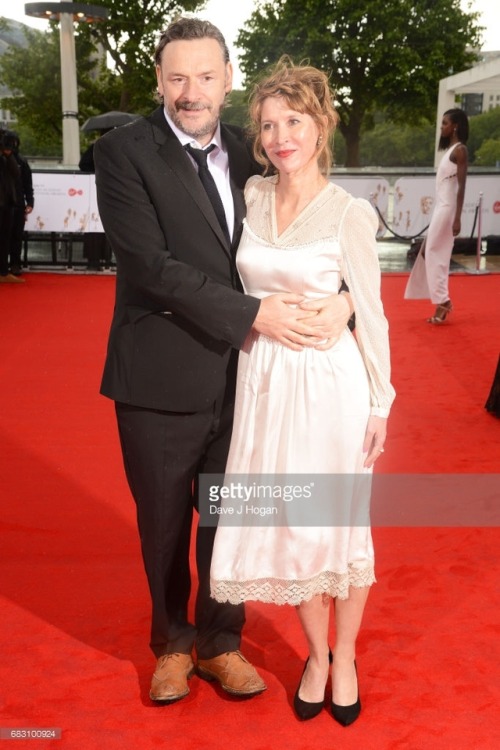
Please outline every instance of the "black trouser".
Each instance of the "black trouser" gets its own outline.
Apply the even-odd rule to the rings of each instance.
[[[83,252],[84,256],[87,260],[87,267],[93,269],[101,269],[101,260],[106,259],[107,249],[106,235],[104,233],[92,232],[84,233],[83,240]]]
[[[10,267],[21,267],[22,243],[26,215],[25,214],[24,207],[16,207],[12,209],[12,228],[10,242]]]
[[[156,656],[175,652],[190,653],[194,644],[199,658],[206,659],[240,648],[241,631],[245,620],[243,605],[220,604],[210,597],[209,584],[210,567],[215,528],[198,527],[196,542],[196,559],[199,582],[195,608],[195,627],[188,622],[187,609],[191,586],[189,566],[189,552],[194,500],[193,484],[198,473],[222,473],[225,468],[232,427],[233,397],[199,413],[179,413],[150,410],[118,403],[116,410],[127,479],[136,503],[143,558],[152,600],[151,647]]]
[[[9,270],[9,259],[10,245],[12,230],[13,211],[11,207],[0,207],[0,275],[7,275]]]

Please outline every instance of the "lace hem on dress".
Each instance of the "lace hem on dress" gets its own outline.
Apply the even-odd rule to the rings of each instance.
[[[239,604],[249,600],[253,600],[280,605],[286,604],[296,606],[311,599],[317,595],[325,595],[343,600],[348,599],[349,593],[349,587],[360,588],[370,586],[376,582],[373,565],[367,568],[359,568],[349,564],[347,573],[342,574],[326,571],[308,580],[288,580],[272,578],[253,580],[245,582],[233,581],[211,581],[211,596],[218,601]]]

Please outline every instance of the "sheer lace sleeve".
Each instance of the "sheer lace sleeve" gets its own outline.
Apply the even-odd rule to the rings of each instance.
[[[385,316],[380,295],[380,273],[375,236],[378,223],[375,213],[369,203],[363,199],[353,199],[349,204],[340,225],[340,242],[342,253],[343,276],[349,288],[353,300],[356,317],[356,337],[369,375],[371,400],[371,414],[387,417],[396,393],[390,382],[390,358],[387,320]]]
[[[251,199],[252,192],[254,192],[256,185],[262,182],[263,178],[259,175],[252,175],[247,181],[244,188],[245,200],[248,201]]]

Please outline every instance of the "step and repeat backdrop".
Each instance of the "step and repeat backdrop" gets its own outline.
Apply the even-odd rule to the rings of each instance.
[[[90,232],[103,232],[97,205],[94,174],[88,174],[33,171],[35,199],[35,208],[28,218],[25,229],[29,232],[85,233]],[[391,237],[392,233],[405,238],[416,236],[426,228],[431,218],[434,202],[435,176],[410,176],[397,179],[392,190],[387,179],[368,176],[334,176],[330,180],[355,196],[365,198],[378,208],[384,220],[379,219],[379,237]],[[470,236],[474,226],[474,233],[477,237],[478,226],[475,220],[476,208],[482,193],[481,236],[500,235],[500,177],[496,175],[468,175],[462,221],[462,237]]]
[[[435,190],[435,180],[433,176],[427,177],[402,177],[395,182],[394,191],[393,219],[390,227],[398,234],[406,237],[418,235],[428,226],[433,211]],[[483,237],[500,234],[500,177],[496,175],[469,175],[466,184],[466,189],[462,217],[461,237],[470,236],[474,227],[474,236],[478,235],[478,219],[475,220],[478,203],[481,195],[481,233]]]
[[[97,206],[95,183],[95,178],[93,174],[78,174],[55,172],[39,172],[33,171],[33,182],[35,202],[34,210],[28,217],[25,227],[26,231],[31,232],[81,233],[90,232],[103,232]]]

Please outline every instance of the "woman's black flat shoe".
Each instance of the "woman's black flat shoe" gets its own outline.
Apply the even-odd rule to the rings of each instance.
[[[359,716],[361,711],[361,703],[359,697],[359,691],[358,693],[358,697],[355,703],[347,706],[342,706],[335,704],[332,699],[331,706],[332,716],[337,722],[343,726],[347,726],[355,722]],[[357,674],[356,662],[354,662],[355,669]]]
[[[305,663],[304,669],[296,692],[294,696],[293,705],[295,712],[299,719],[303,721],[313,719],[320,713],[324,706],[324,699],[319,702],[306,702],[299,697],[299,693],[303,676],[306,670],[308,664],[309,658],[308,658]],[[329,663],[332,664],[332,654],[329,650]]]

